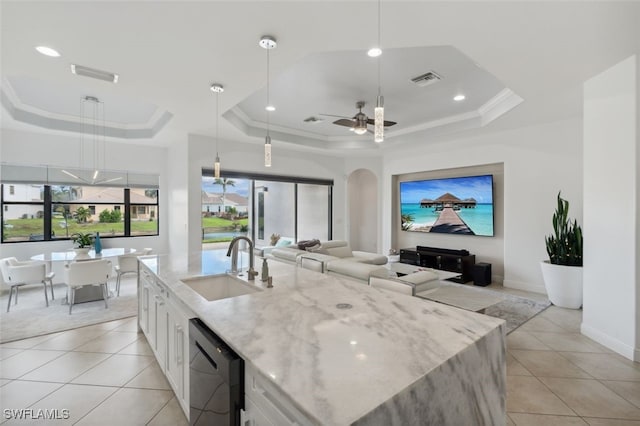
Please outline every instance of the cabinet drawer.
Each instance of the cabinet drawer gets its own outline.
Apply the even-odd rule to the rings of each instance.
[[[306,416],[292,404],[288,398],[268,379],[257,371],[245,361],[245,405],[248,398],[252,403],[260,409],[260,410],[272,424],[280,426],[309,425],[316,424],[305,417]]]

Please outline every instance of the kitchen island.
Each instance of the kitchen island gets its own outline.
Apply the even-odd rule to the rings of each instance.
[[[336,425],[357,424],[403,425],[448,424],[505,425],[505,321],[421,299],[369,287],[361,283],[302,269],[275,261],[269,262],[274,288],[268,288],[258,279],[253,284],[262,291],[209,302],[182,281],[186,279],[224,272],[211,265],[220,259],[220,253],[202,252],[187,256],[151,256],[141,259],[142,268],[155,276],[179,303],[185,306],[244,359],[247,369],[253,371],[303,416],[301,423]]]

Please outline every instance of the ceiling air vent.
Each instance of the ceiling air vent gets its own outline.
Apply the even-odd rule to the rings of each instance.
[[[306,123],[316,123],[323,122],[324,120],[320,118],[313,116],[311,116],[303,120]]]
[[[426,73],[416,77],[415,77],[410,80],[419,86],[424,87],[433,84],[441,80],[443,78],[432,70]]]
[[[78,75],[110,82],[117,83],[118,79],[118,74],[108,72],[74,64],[71,64],[71,73]]]

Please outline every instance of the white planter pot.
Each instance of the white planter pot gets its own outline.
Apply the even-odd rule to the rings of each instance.
[[[582,278],[583,274],[583,268],[579,266],[569,266],[552,264],[547,261],[542,261],[541,266],[542,272],[546,290],[550,301],[555,305],[563,308],[578,309],[582,306],[583,294]]]
[[[78,259],[89,258],[89,256],[88,254],[91,248],[90,247],[87,247],[83,248],[74,248],[74,251],[76,255],[75,257],[76,261]]]

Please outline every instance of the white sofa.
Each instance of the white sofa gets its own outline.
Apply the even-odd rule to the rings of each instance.
[[[387,257],[379,254],[352,250],[348,242],[343,240],[322,241],[319,248],[313,251],[300,250],[297,245],[293,244],[287,247],[274,248],[264,255],[278,260],[294,264],[320,272],[345,276],[367,283],[370,276],[375,275],[383,277],[389,276],[389,270],[384,266],[387,262]]]
[[[327,263],[333,260],[341,259],[353,262],[377,265],[383,265],[387,263],[387,257],[379,254],[360,251],[353,251],[347,241],[341,240],[333,240],[329,241],[321,241],[319,249],[312,251],[300,250],[295,243],[285,247],[276,247],[268,251],[264,256],[292,263],[301,264],[301,254],[308,258],[313,258],[319,261]]]

